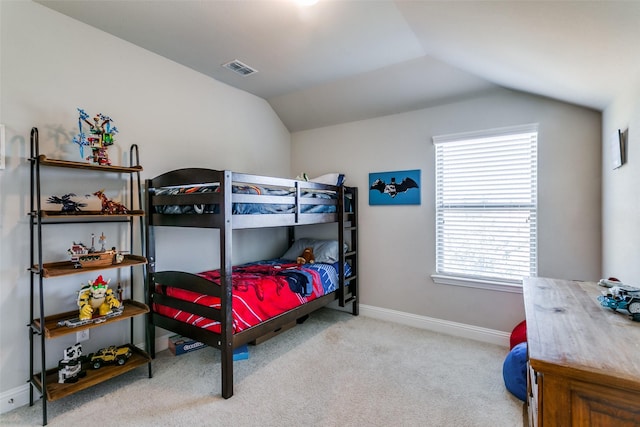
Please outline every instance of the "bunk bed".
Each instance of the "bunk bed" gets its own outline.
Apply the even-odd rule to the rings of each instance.
[[[358,315],[357,266],[357,188],[313,182],[261,176],[200,168],[189,168],[171,171],[145,181],[146,199],[146,222],[145,245],[148,262],[146,284],[150,312],[148,325],[151,343],[155,343],[155,326],[196,340],[221,351],[221,394],[225,399],[233,396],[233,352],[237,347],[254,342],[294,322],[303,320],[312,312],[336,300],[341,307],[350,307],[352,315]],[[288,227],[291,246],[287,253],[308,242],[294,239],[296,226],[321,223],[338,223],[337,241],[315,241],[320,245],[333,243],[337,249],[333,258],[321,263],[297,265],[294,258],[269,260],[238,266],[232,265],[233,230],[270,227]],[[182,271],[156,271],[156,236],[153,229],[159,226],[209,228],[219,229],[219,269],[194,274]],[[255,306],[239,314],[241,308],[248,304],[263,304],[263,310]],[[259,312],[255,319],[247,320],[243,314]],[[245,292],[240,300],[240,290],[246,291],[251,286],[256,292]],[[256,275],[264,276],[256,286]],[[301,286],[296,289],[291,284],[300,282]]]

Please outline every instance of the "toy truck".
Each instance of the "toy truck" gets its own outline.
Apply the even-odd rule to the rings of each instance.
[[[94,369],[98,369],[104,365],[111,364],[124,365],[129,358],[131,357],[132,353],[131,349],[127,345],[123,346],[111,346],[101,349],[96,352],[89,355],[88,357],[90,365]]]

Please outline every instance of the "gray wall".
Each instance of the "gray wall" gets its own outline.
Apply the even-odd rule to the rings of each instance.
[[[640,108],[640,79],[617,99],[603,112],[603,207],[603,276],[608,277],[616,277],[629,285],[640,286]],[[628,129],[627,154],[627,163],[615,170],[611,167],[612,157],[609,143],[616,138],[618,129]]]
[[[598,112],[546,99],[506,90],[500,90],[481,97],[438,107],[296,133],[292,134],[292,172],[297,173],[304,171],[312,176],[333,171],[345,171],[348,184],[360,187],[360,270],[361,302],[365,305],[508,332],[524,318],[522,294],[435,284],[429,276],[435,272],[434,211],[434,152],[432,136],[539,122],[539,227],[538,232],[539,276],[595,280],[600,277],[601,241],[600,213],[601,195],[601,118]],[[420,169],[422,173],[422,202],[420,206],[368,206],[368,173],[411,169]]]

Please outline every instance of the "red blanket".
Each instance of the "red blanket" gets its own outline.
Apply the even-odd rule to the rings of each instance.
[[[258,264],[238,267],[233,268],[232,282],[233,286],[232,296],[233,332],[239,332],[262,322],[270,318],[285,312],[323,295],[324,291],[318,271],[293,264],[267,265]],[[220,322],[154,303],[153,309],[158,313],[220,334]],[[155,291],[169,296],[218,309],[220,308],[220,299],[173,287],[166,287],[158,284]],[[302,272],[312,278],[312,293],[307,297],[291,290],[291,277],[280,274],[284,270]],[[212,281],[212,286],[220,286],[220,270],[202,272],[199,275]]]

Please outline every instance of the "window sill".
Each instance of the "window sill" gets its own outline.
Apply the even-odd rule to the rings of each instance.
[[[459,286],[482,289],[496,291],[522,294],[522,285],[520,284],[507,283],[503,282],[479,279],[441,275],[434,274],[436,275],[431,275],[432,280],[437,284]]]

